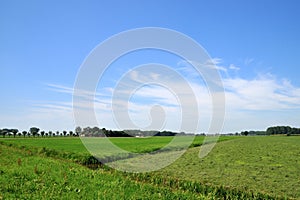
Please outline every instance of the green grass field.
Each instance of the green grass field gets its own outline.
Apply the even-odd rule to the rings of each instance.
[[[222,185],[229,187],[270,194],[276,196],[291,197],[300,199],[300,137],[272,136],[260,136],[256,137],[240,137],[239,139],[218,143],[210,154],[206,157],[202,159],[196,158],[200,148],[193,148],[188,150],[184,156],[180,158],[170,166],[156,173],[174,178],[199,181],[205,184]]]
[[[113,169],[101,168],[92,170],[81,165],[87,162],[80,160],[89,154],[79,138],[12,138],[0,139],[1,151],[1,162],[0,166],[1,184],[0,198],[27,198],[42,199],[51,196],[56,199],[61,196],[67,198],[78,199],[83,196],[92,199],[108,199],[112,198],[131,199],[155,199],[159,198],[166,199],[222,199],[226,197],[232,199],[271,199],[282,198],[300,199],[300,137],[273,136],[247,137],[222,137],[208,156],[201,159],[198,156],[200,147],[196,147],[203,143],[203,137],[198,136],[184,155],[171,165],[158,171],[144,174],[137,174],[117,172]],[[158,149],[171,141],[173,137],[154,137],[150,138],[110,138],[113,143],[132,152],[150,152]],[[85,184],[81,184],[80,180],[84,180]],[[118,185],[122,185],[121,189],[117,189]]]
[[[1,145],[0,156],[1,156],[0,173],[0,199],[203,199],[201,194],[178,190],[174,191],[167,187],[157,186],[147,183],[142,184],[124,177],[123,175],[100,169],[96,170],[91,170],[83,166],[64,160],[38,156],[26,151]]]
[[[38,137],[25,138],[19,137],[21,138],[6,138],[1,141],[3,141],[15,144],[33,147],[45,147],[69,152],[80,153],[86,153],[88,152],[82,142],[80,138],[72,137],[50,137],[46,138]],[[116,145],[125,150],[138,153],[145,152],[151,152],[161,148],[170,142],[174,137],[147,137],[145,138],[110,138],[109,140]],[[202,144],[204,137],[202,136],[197,136],[193,142],[195,146]],[[101,147],[101,140],[104,138],[93,138],[92,140],[98,143]],[[228,139],[224,137],[222,140]]]

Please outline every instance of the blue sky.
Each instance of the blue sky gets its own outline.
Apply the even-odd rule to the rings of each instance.
[[[34,125],[46,130],[56,130],[73,129],[75,125],[72,113],[72,89],[81,64],[91,51],[101,42],[113,35],[129,29],[147,27],[161,27],[176,30],[191,37],[205,48],[220,70],[226,92],[226,117],[223,132],[233,132],[251,129],[260,130],[273,125],[284,125],[299,126],[300,112],[300,59],[300,24],[299,1],[273,1],[269,0],[245,1],[219,1],[213,0],[201,1],[168,1],[30,1],[1,0],[0,5],[0,77],[1,100],[0,127],[15,127],[25,131]],[[179,58],[162,53],[145,51],[132,56],[126,57],[115,63],[105,76],[98,92],[105,95],[99,95],[100,100],[108,104],[111,91],[122,74],[136,65],[151,62],[163,63],[178,69]],[[105,115],[109,110],[107,106],[98,107],[100,127],[116,128],[110,115]],[[203,114],[198,132],[206,132],[209,121],[209,111],[201,110]],[[142,114],[147,111],[143,109],[151,98],[146,95],[141,97],[135,104]],[[202,82],[200,78],[190,81],[194,88],[204,91]],[[154,87],[150,94],[167,94]],[[170,122],[165,129],[176,129],[175,122]],[[200,93],[201,99],[205,99],[208,95]],[[173,98],[167,95],[164,100]],[[210,107],[204,103],[199,106]]]

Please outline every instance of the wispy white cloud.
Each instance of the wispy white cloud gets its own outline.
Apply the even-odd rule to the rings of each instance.
[[[54,84],[48,83],[44,85],[48,86],[47,87],[47,89],[55,92],[70,94],[73,94],[73,90],[74,91],[72,87],[62,86],[64,85]]]
[[[222,63],[222,59],[218,58],[212,58],[212,59],[207,61],[207,63],[205,63],[205,66],[209,68],[215,69],[219,71],[227,72],[227,68],[223,66],[219,65]]]
[[[55,92],[63,93],[67,94],[76,95],[83,97],[87,99],[100,97],[109,95],[107,94],[109,91],[106,87],[105,89],[102,93],[95,91],[91,91],[76,89],[76,93],[74,93],[74,89],[73,87],[63,86],[65,85],[54,84],[48,83],[47,85],[46,83],[47,89]]]
[[[294,87],[288,82],[284,80],[282,82],[268,76],[264,77],[261,77],[250,80],[243,79],[239,78],[231,79],[225,79],[224,83],[226,90],[226,94],[227,100],[229,104],[234,103],[231,107],[235,107],[235,109],[254,110],[266,110],[273,111],[285,109],[296,109],[300,108],[300,99],[299,88]]]
[[[220,58],[214,58],[210,59],[208,62],[207,60],[207,64],[212,65],[220,65],[218,64],[222,63],[222,59]]]
[[[230,64],[229,67],[229,69],[234,70],[239,70],[241,69],[233,64]]]
[[[208,60],[203,63],[199,63],[192,61],[182,61],[178,62],[177,66],[181,66],[181,69],[184,70],[188,71],[187,67],[188,68],[189,68],[193,65],[197,66],[201,66],[201,68],[204,68],[215,69],[219,71],[227,72],[227,68],[223,66],[219,65],[222,63],[222,59],[218,58],[213,58]]]
[[[69,95],[69,100],[54,102],[42,102],[35,104],[32,110],[34,114],[27,116],[32,120],[40,121],[37,118],[52,122],[56,120],[60,123],[60,117],[64,118],[65,123],[74,125],[73,116],[73,106],[85,110],[88,105],[84,102],[93,100],[94,106],[98,121],[100,121],[102,126],[110,128],[116,128],[113,110],[117,108],[119,112],[129,112],[130,119],[143,127],[152,122],[151,109],[154,105],[160,105],[165,113],[166,122],[164,125],[166,129],[176,128],[180,124],[181,108],[179,98],[188,105],[188,109],[195,110],[198,106],[199,115],[199,131],[204,131],[208,129],[212,114],[212,106],[211,97],[213,91],[209,91],[203,81],[200,81],[198,72],[194,69],[191,70],[182,62],[178,69],[181,76],[194,77],[180,80],[169,74],[164,74],[155,72],[144,74],[137,71],[131,71],[128,75],[128,79],[117,91],[130,98],[119,98],[112,100],[116,88],[102,88],[98,91],[94,92],[88,91],[82,91],[78,94],[84,97],[82,101],[76,103],[76,105],[72,102],[73,88],[68,86],[53,84],[47,84],[47,89],[53,92],[61,93]],[[251,121],[251,126],[261,128],[276,122],[289,122],[294,125],[299,117],[300,105],[300,88],[293,85],[289,80],[283,79],[279,79],[271,74],[260,74],[253,78],[230,77],[230,76],[223,77],[223,83],[225,91],[226,103],[226,116],[225,131],[238,130],[243,130]],[[132,82],[155,82],[163,79],[164,85],[146,85],[136,90],[132,91]],[[187,92],[183,84],[182,80],[188,80],[193,93]],[[234,65],[229,65],[225,70],[240,70]],[[214,59],[212,63],[219,65],[222,64],[220,59]],[[293,116],[288,117],[282,113],[292,113]],[[192,102],[195,94],[197,105]],[[172,88],[177,88],[176,92],[172,91]],[[157,119],[161,119],[158,114]],[[198,116],[188,116],[192,118]]]

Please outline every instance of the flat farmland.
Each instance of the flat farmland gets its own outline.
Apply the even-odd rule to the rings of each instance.
[[[21,138],[23,137],[9,138],[1,138],[0,141],[7,143],[13,144],[19,146],[35,147],[38,148],[44,147],[52,149],[59,150],[76,153],[88,153],[87,149],[79,137],[31,137]],[[166,137],[160,136],[161,137],[129,138],[118,138],[120,137],[113,138],[109,138],[109,141],[116,145],[124,150],[136,153],[142,153],[151,152],[159,149],[163,147],[172,141],[173,137]],[[192,142],[191,146],[198,146],[202,144],[205,137],[203,136],[196,136]],[[90,138],[89,140],[96,144],[100,145],[98,146],[104,145],[104,139],[99,137],[97,138]],[[229,140],[236,138],[237,137],[220,137],[218,141],[222,141]],[[187,140],[185,138],[189,138],[185,136],[183,137],[182,141],[184,144]]]
[[[186,153],[171,165],[155,173],[174,178],[198,181],[204,184],[223,185],[232,188],[238,188],[238,189],[265,193],[288,198],[300,199],[300,137],[274,136],[263,136],[251,137],[241,137],[237,139],[218,143],[209,155],[202,159],[198,158],[199,147],[189,149]]]
[[[0,154],[1,158],[0,167],[0,199],[207,199],[201,194],[179,190],[172,190],[171,188],[154,185],[150,183],[141,183],[130,179],[121,174],[115,173],[112,171],[102,169],[92,170],[86,167],[74,163],[67,160],[55,159],[34,154],[31,152],[25,151],[7,146],[0,145]]]
[[[126,182],[130,185],[132,181],[141,185],[145,185],[153,190],[157,187],[163,187],[168,191],[174,192],[179,195],[173,198],[190,199],[222,199],[226,198],[235,199],[300,199],[300,137],[294,136],[249,136],[245,137],[235,136],[231,137],[223,135],[208,156],[200,159],[198,155],[204,137],[197,136],[190,147],[183,156],[167,167],[158,171],[138,174],[132,173],[118,172],[112,169],[102,169],[92,170],[82,166],[82,163],[76,164],[78,160],[76,156],[81,155],[87,156],[89,154],[79,138],[60,137],[56,138],[11,138],[1,139],[1,154],[2,158],[1,163],[2,176],[7,170],[7,166],[17,166],[20,170],[25,165],[19,166],[19,159],[23,163],[23,159],[29,152],[35,160],[36,159],[54,162],[58,160],[68,163],[74,163],[71,165],[83,167],[86,174],[99,172],[115,176]],[[112,142],[122,148],[132,152],[150,152],[166,145],[172,140],[172,137],[152,137],[150,138],[109,138]],[[27,162],[26,166],[34,173],[35,167],[42,171],[45,167],[38,163],[35,164]],[[10,178],[1,178],[2,186],[6,179],[18,183],[19,179],[13,179],[13,173]],[[5,197],[11,195],[10,191],[7,187],[6,190],[2,190],[2,196]],[[129,199],[139,199],[128,191]],[[16,153],[10,153],[18,156],[7,155],[4,149],[9,152],[18,152]],[[18,186],[26,191],[29,189],[22,184]],[[166,198],[170,194],[165,193],[161,198]],[[137,190],[136,186],[132,186],[132,191]],[[85,186],[80,188],[80,191],[85,191]],[[103,190],[99,190],[99,194],[103,194]],[[44,193],[39,193],[40,197],[43,197]],[[135,158],[128,158],[129,162]]]

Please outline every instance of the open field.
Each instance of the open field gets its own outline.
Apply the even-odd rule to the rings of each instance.
[[[0,154],[1,158],[0,169],[0,199],[180,199],[203,199],[201,194],[178,190],[175,191],[167,187],[157,186],[147,183],[140,183],[129,179],[120,174],[115,173],[101,169],[95,170],[91,170],[85,167],[65,160],[48,158],[35,155],[30,152],[1,145]]]
[[[193,148],[188,150],[185,155],[180,158],[170,166],[156,173],[174,178],[198,181],[205,184],[222,185],[232,188],[237,188],[257,192],[259,192],[286,197],[291,197],[300,199],[300,137],[268,136],[259,136],[257,137],[240,137],[239,139],[218,143],[210,154],[206,157],[202,159],[198,159],[199,148]]]
[[[257,137],[220,137],[222,142],[219,142],[208,156],[202,159],[198,157],[200,147],[190,148],[184,155],[171,165],[159,171],[145,174],[134,174],[117,172],[112,169],[100,168],[95,171],[74,163],[85,164],[91,162],[90,157],[85,157],[89,154],[78,138],[31,138],[1,139],[1,185],[7,181],[12,185],[2,188],[1,195],[5,197],[12,197],[16,190],[25,190],[20,195],[26,194],[41,198],[45,195],[52,192],[54,196],[61,195],[71,198],[78,198],[87,192],[101,180],[103,185],[108,185],[101,189],[96,187],[91,189],[99,192],[92,192],[89,197],[94,199],[99,197],[105,199],[119,194],[118,198],[124,198],[125,193],[129,199],[138,199],[140,194],[142,199],[158,198],[159,196],[151,196],[149,191],[157,191],[161,198],[204,199],[221,199],[225,198],[238,199],[244,198],[253,199],[291,198],[300,199],[300,137],[268,136],[261,136]],[[170,141],[172,137],[156,137],[152,138],[110,138],[114,143],[134,152],[146,152],[163,146]],[[68,194],[63,185],[64,173],[71,177],[73,172],[78,176],[68,179],[68,188],[73,191]],[[117,179],[119,184],[124,184],[125,189],[115,189],[113,184]],[[202,142],[204,137],[197,137],[192,146],[199,146]],[[31,193],[31,187],[35,187],[42,192]],[[76,192],[77,185],[81,185],[80,192]],[[87,184],[78,184],[82,178]],[[25,178],[28,173],[30,178]],[[161,187],[163,192],[158,192]],[[97,178],[85,178],[87,177],[99,177]],[[141,193],[145,193],[144,197]]]
[[[28,138],[18,137],[14,138],[0,138],[0,141],[13,144],[20,146],[33,147],[38,147],[36,148],[44,147],[52,149],[75,153],[88,153],[80,138],[76,137],[47,137],[41,138],[43,137]],[[171,141],[174,137],[165,137],[161,136],[159,137],[135,138],[118,138],[120,137],[113,138],[109,138],[110,141],[117,146],[123,149],[131,152],[140,153],[151,152],[159,149],[163,147]],[[201,145],[204,139],[204,136],[196,136],[193,141],[191,146],[197,146]],[[103,145],[102,138],[95,138],[91,139],[94,143],[100,144],[99,146]],[[237,137],[220,137],[218,142],[234,139]],[[189,138],[185,136],[181,138]]]

